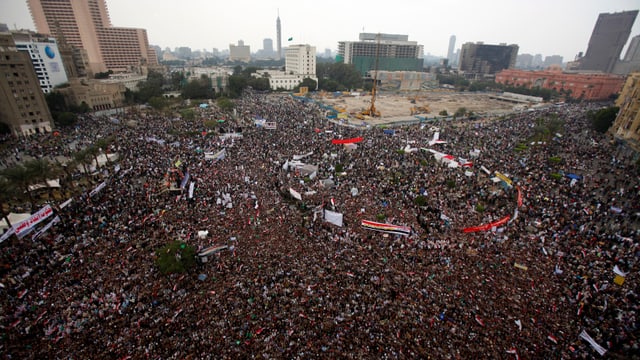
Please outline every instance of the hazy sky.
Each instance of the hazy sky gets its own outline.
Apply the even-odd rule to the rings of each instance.
[[[262,48],[263,38],[271,38],[276,48],[276,19],[279,11],[282,27],[283,48],[291,36],[294,44],[306,43],[315,46],[320,54],[327,48],[337,50],[337,41],[356,41],[360,32],[403,34],[409,35],[409,39],[423,45],[425,54],[446,56],[449,38],[452,34],[457,36],[456,49],[464,42],[482,41],[487,44],[514,43],[520,45],[519,54],[524,53],[564,56],[564,61],[572,60],[578,52],[585,51],[599,13],[640,9],[639,0],[457,0],[437,1],[403,0],[384,1],[328,0],[311,1],[303,0],[223,0],[106,0],[113,26],[146,28],[150,44],[165,47],[189,46],[193,49],[228,49],[228,45],[242,39],[254,52]],[[11,28],[35,29],[25,0],[0,0],[0,23],[5,23]],[[630,38],[640,34],[640,20],[636,19]]]

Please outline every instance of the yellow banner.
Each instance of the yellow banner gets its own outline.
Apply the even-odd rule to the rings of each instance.
[[[506,183],[510,186],[512,186],[512,180],[511,180],[503,174],[499,173],[500,172],[495,172],[496,177],[497,177]]]

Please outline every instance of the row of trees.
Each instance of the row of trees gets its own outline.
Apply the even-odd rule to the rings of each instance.
[[[115,137],[97,139],[93,145],[87,147],[74,153],[71,159],[65,164],[49,162],[47,158],[41,158],[25,161],[6,168],[0,172],[0,200],[2,205],[2,214],[6,215],[4,211],[5,205],[9,201],[23,201],[28,200],[33,210],[37,207],[37,202],[30,187],[39,184],[45,184],[47,180],[55,179],[64,176],[66,181],[61,182],[63,192],[68,191],[73,191],[75,187],[72,180],[74,174],[79,166],[83,169],[82,173],[87,177],[90,173],[90,166],[95,164],[96,170],[100,166],[98,160],[99,155],[106,152],[105,150],[111,143],[115,141]],[[52,188],[44,187],[50,192]]]

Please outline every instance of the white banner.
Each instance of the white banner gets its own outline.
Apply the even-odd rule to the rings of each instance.
[[[0,237],[0,243],[4,242],[5,241],[12,235],[15,233],[15,229],[12,227],[10,228],[8,228],[6,232]]]
[[[341,213],[336,212],[328,210],[324,210],[324,220],[328,222],[338,226],[341,227],[343,226],[343,214]]]
[[[275,130],[277,127],[277,123],[275,122],[265,122],[265,126],[264,124],[265,129]]]
[[[100,184],[88,194],[90,195],[88,196],[92,197],[96,195],[99,192],[106,187],[106,182],[103,182]]]
[[[30,232],[33,227],[43,221],[47,218],[53,214],[53,210],[50,205],[47,205],[41,209],[27,219],[19,223],[14,225],[14,230],[19,239],[21,238]]]
[[[190,182],[188,193],[188,198],[190,199],[194,198],[193,197],[195,186],[195,182],[191,181],[193,182]]]
[[[67,200],[58,206],[60,207],[58,208],[62,209],[69,205],[73,200],[73,198],[71,198]]]
[[[289,190],[291,195],[295,198],[299,200],[302,200],[302,197],[300,193],[296,191],[291,188]]]
[[[295,155],[293,155],[293,160],[300,160],[313,154],[313,151],[310,152],[305,154]]]
[[[59,223],[61,220],[59,216],[56,216],[56,217],[42,228],[32,236],[32,240],[35,240],[50,229],[53,225]]]
[[[204,153],[206,161],[207,160],[213,160],[217,161],[222,160],[226,157],[226,148],[216,153],[210,152],[206,152]]]

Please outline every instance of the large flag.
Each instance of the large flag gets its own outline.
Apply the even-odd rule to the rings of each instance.
[[[366,220],[362,220],[361,223],[362,227],[371,230],[400,235],[407,236],[411,235],[411,228],[408,227],[384,223],[379,223],[371,221]]]
[[[355,137],[357,138],[343,139],[333,139],[332,142],[334,144],[344,144],[357,143],[363,141],[363,138],[361,137]]]
[[[588,342],[589,342],[593,349],[599,353],[602,356],[608,351],[600,345],[584,330],[579,334],[580,337]]]
[[[512,216],[508,215],[498,220],[491,223],[463,229],[464,234],[465,233],[473,232],[486,231],[491,229],[494,227],[498,227],[507,223],[511,217]]]
[[[324,210],[324,220],[333,224],[337,226],[342,227],[343,225],[343,214],[341,213],[336,212],[328,210]]]

